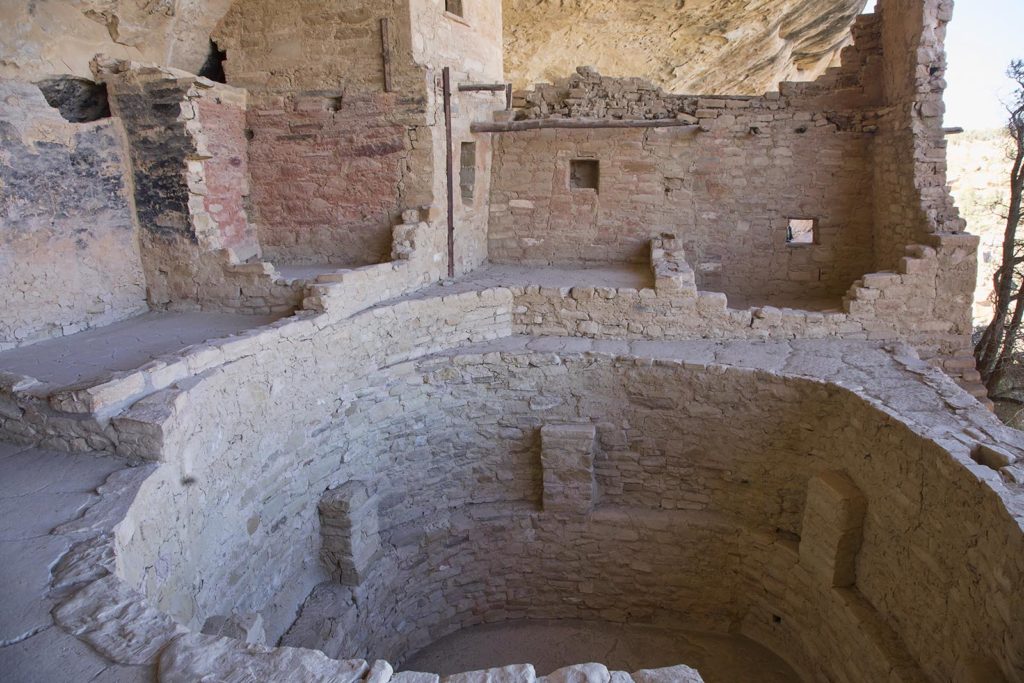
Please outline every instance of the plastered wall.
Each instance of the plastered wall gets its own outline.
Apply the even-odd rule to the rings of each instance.
[[[0,299],[0,350],[117,321],[146,310],[146,289],[128,195],[121,139],[111,119],[76,124],[67,122],[47,104],[38,88],[28,83],[0,79],[0,285],[5,293]]]

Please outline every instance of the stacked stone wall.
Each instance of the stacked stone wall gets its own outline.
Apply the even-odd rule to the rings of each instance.
[[[432,195],[415,193],[415,186],[429,176],[429,132],[422,117],[425,97],[405,97],[382,93],[362,95],[333,93],[255,96],[247,118],[250,135],[249,152],[252,171],[254,217],[259,226],[261,244],[266,258],[279,263],[324,263],[348,265],[376,264],[389,259],[391,247],[391,228],[405,208],[432,203]]]
[[[971,461],[972,436],[933,430],[927,418],[904,426],[902,416],[940,411],[959,391],[936,374],[930,389],[915,392],[899,380],[867,399],[837,387],[853,381],[870,387],[874,371],[909,378],[928,372],[918,360],[891,361],[877,348],[832,342],[813,347],[698,344],[676,356],[653,344],[641,359],[573,351],[571,340],[516,353],[514,340],[491,342],[479,351],[408,362],[412,349],[387,332],[389,359],[381,370],[294,359],[286,389],[263,351],[225,368],[179,396],[147,399],[119,423],[124,431],[166,404],[162,452],[177,454],[143,488],[131,520],[120,532],[122,571],[163,608],[192,623],[216,613],[284,610],[286,588],[310,584],[318,575],[308,559],[317,553],[316,493],[350,480],[366,482],[377,501],[381,552],[357,587],[316,589],[286,643],[323,647],[329,655],[399,656],[461,626],[520,617],[577,617],[676,624],[742,629],[773,648],[810,677],[919,679],[959,667],[979,652],[1010,673],[1020,664],[1001,643],[1017,640],[1012,619],[974,610],[976,622],[961,616],[973,605],[1012,600],[994,577],[1019,576],[1018,553],[1001,551],[1020,542],[1019,524],[1001,516],[998,474]],[[868,500],[855,587],[822,585],[813,566],[801,567],[799,549],[807,482],[817,473],[842,469]],[[550,421],[595,425],[596,509],[590,517],[541,511],[540,428]],[[455,336],[501,336],[492,304],[474,295],[454,295],[438,309],[420,301],[401,305],[402,318],[425,322],[427,347],[454,339],[428,331],[458,308],[464,326]],[[188,486],[196,500],[217,500],[235,512],[212,525],[200,507],[191,507],[173,533],[153,502]],[[307,416],[290,430],[263,432],[248,418],[250,402],[268,405],[275,411]],[[962,548],[975,545],[984,570],[996,583],[979,586],[962,563]],[[372,347],[371,319],[390,327],[393,311],[383,309],[349,321]],[[992,532],[961,523],[961,505],[984,511]],[[922,590],[912,576],[939,574],[950,590]],[[299,406],[306,396],[334,396],[312,412]],[[344,385],[340,393],[307,376],[307,369]],[[145,559],[154,554],[184,559],[162,568]],[[195,565],[212,567],[200,587],[193,582]],[[321,339],[329,347],[336,346],[345,324]],[[923,611],[943,629],[918,628]],[[801,368],[828,382],[787,375]],[[992,630],[987,638],[971,640],[976,627]],[[236,443],[235,429],[252,435]],[[507,307],[507,292],[492,301]],[[218,437],[202,424],[218,424]]]
[[[269,264],[258,261],[260,248],[255,227],[248,219],[248,166],[244,123],[247,105],[246,92],[181,72],[151,66],[98,59],[93,66],[110,91],[112,109],[124,131],[133,179],[134,205],[140,230],[139,236],[150,305],[160,308],[218,310],[257,314],[286,313],[296,309],[304,296],[304,283],[284,281]]]
[[[813,298],[838,296],[873,265],[869,136],[860,125],[843,131],[828,116],[795,110],[779,99],[702,99],[700,124],[708,131],[677,129],[519,132],[499,135],[491,200],[489,254],[491,261],[539,264],[566,262],[643,261],[651,239],[663,233],[674,233],[683,241],[701,287],[743,296],[780,294]],[[598,190],[572,189],[569,176],[572,161],[593,158],[601,165]],[[816,219],[816,244],[796,245],[786,242],[789,219]]]
[[[882,1],[874,14],[859,17],[853,28],[854,42],[843,50],[841,63],[811,83],[782,83],[778,92],[759,97],[703,97],[667,94],[641,80],[607,78],[586,67],[565,81],[517,94],[515,118],[557,124],[559,119],[643,121],[670,119],[693,128],[558,130],[502,133],[497,144],[489,239],[490,258],[498,262],[546,263],[644,259],[646,241],[666,231],[683,239],[700,287],[738,296],[831,298],[867,272],[896,271],[908,245],[930,243],[931,235],[957,233],[964,229],[946,186],[944,137],[941,125],[945,59],[941,46],[952,3],[938,0],[917,3]],[[600,187],[595,191],[572,188],[571,163],[582,158],[600,162]],[[787,244],[789,218],[816,219],[813,245]]]
[[[571,119],[641,121],[672,119],[679,127],[648,129],[551,130],[501,134],[497,149],[489,241],[490,257],[497,262],[643,261],[647,242],[661,233],[673,233],[683,241],[700,287],[743,297],[820,299],[839,296],[854,280],[874,267],[874,219],[871,157],[877,125],[880,87],[876,85],[881,66],[880,21],[874,16],[859,19],[854,28],[855,43],[843,51],[843,63],[813,83],[783,84],[780,92],[758,97],[706,97],[668,94],[639,79],[606,78],[586,67],[564,82],[517,94],[516,120]],[[591,158],[601,165],[597,191],[573,189],[570,176],[572,161]],[[789,243],[790,219],[815,220],[812,244]]]

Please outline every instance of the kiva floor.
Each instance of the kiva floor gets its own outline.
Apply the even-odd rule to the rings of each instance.
[[[706,683],[797,683],[801,680],[785,662],[766,649],[744,637],[662,629],[656,627],[567,620],[524,620],[468,628],[441,639],[412,656],[400,666],[400,670],[431,672],[443,675],[526,662],[534,663],[538,675],[546,675],[564,666],[589,662],[601,662],[611,669],[630,672],[647,668],[659,668],[684,663],[699,670]]]

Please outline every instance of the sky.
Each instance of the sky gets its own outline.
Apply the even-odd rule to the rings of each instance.
[[[1014,86],[1005,73],[1011,59],[1024,59],[1024,0],[956,0],[953,20],[948,29],[946,43],[948,60],[945,126],[960,126],[968,130],[1000,127],[1006,123],[1007,115],[1001,100],[1007,100]]]

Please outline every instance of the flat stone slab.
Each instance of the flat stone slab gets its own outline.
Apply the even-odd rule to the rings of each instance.
[[[64,387],[95,381],[115,372],[122,372],[139,368],[157,357],[177,352],[189,346],[224,337],[274,322],[278,316],[253,316],[219,313],[175,313],[151,312],[112,325],[7,351],[0,352],[0,371],[31,377],[55,387]]]
[[[54,605],[48,598],[51,570],[77,539],[73,535],[52,533],[56,527],[78,517],[100,498],[95,491],[111,474],[125,467],[124,461],[118,458],[93,454],[69,454],[40,449],[0,444],[0,578],[0,593],[3,597],[3,607],[0,611],[0,652],[44,630],[53,623],[50,612]]]

